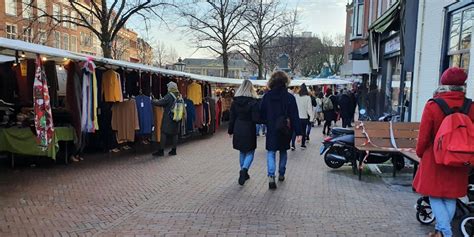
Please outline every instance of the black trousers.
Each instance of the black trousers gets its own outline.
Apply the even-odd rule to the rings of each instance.
[[[170,139],[172,143],[172,148],[175,149],[177,148],[178,138],[178,134],[168,134],[161,132],[161,136],[160,147],[161,150],[164,150],[167,143],[168,139]]]
[[[342,118],[342,126],[343,128],[352,127],[351,122],[352,122],[352,118],[350,117],[346,118]]]

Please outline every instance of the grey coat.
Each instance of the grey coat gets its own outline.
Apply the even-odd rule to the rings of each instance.
[[[179,132],[179,123],[174,121],[173,120],[171,116],[171,111],[173,106],[175,102],[175,98],[169,93],[162,98],[162,99],[153,101],[153,105],[163,107],[164,109],[162,124],[161,129],[161,133],[167,134],[170,135],[177,135]],[[178,96],[178,92],[173,94],[177,97]]]

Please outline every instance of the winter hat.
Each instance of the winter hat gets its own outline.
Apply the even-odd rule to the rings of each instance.
[[[441,80],[441,84],[444,85],[452,85],[461,86],[465,85],[465,81],[467,80],[467,75],[463,69],[456,67],[451,67],[453,68],[448,68],[442,75]]]
[[[171,81],[171,83],[170,81],[167,85],[168,90],[174,89],[175,90],[179,89],[178,88],[177,84],[176,83]]]

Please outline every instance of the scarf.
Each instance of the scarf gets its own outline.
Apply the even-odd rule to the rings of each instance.
[[[436,90],[434,94],[435,95],[440,94],[438,93],[452,92],[456,91],[465,93],[466,91],[466,86],[447,85],[440,85]]]
[[[36,64],[36,71],[33,88],[34,111],[35,113],[35,128],[37,136],[37,141],[40,147],[43,151],[47,150],[52,140],[54,133],[53,121],[50,103],[50,99],[47,81],[45,73],[41,63],[41,59],[39,55],[37,55]]]

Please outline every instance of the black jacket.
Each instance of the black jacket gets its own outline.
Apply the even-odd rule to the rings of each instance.
[[[229,134],[233,135],[233,148],[240,151],[244,152],[248,152],[256,149],[257,145],[256,134],[256,125],[259,121],[259,108],[257,99],[249,97],[235,97],[231,106],[230,113],[230,121],[228,131]]]

